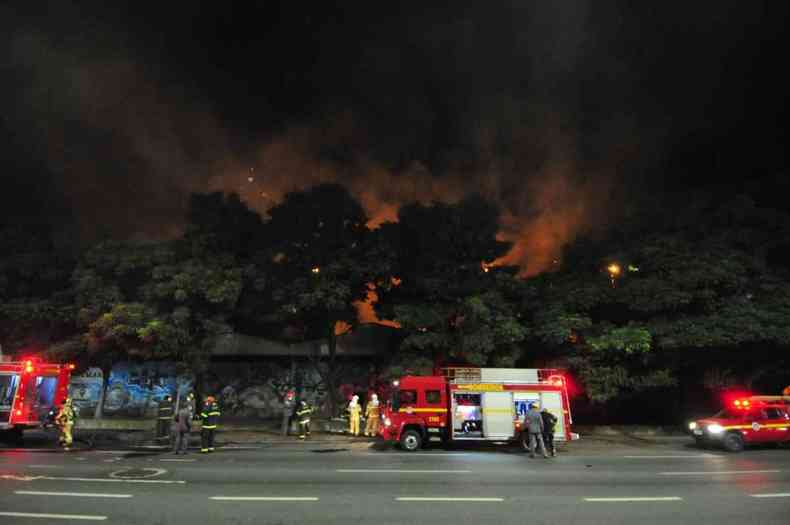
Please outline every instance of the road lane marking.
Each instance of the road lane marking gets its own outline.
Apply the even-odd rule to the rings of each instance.
[[[396,497],[395,500],[405,502],[503,502],[505,498],[489,497]]]
[[[392,469],[337,469],[336,472],[341,473],[409,473],[432,474],[445,474],[468,473],[472,472],[469,470],[414,470]]]
[[[692,458],[701,459],[720,458],[724,456],[710,454],[699,454],[695,455],[627,455],[621,457],[628,459],[688,459]]]
[[[187,481],[179,480],[162,480],[140,479],[107,478],[92,478],[70,477],[35,476],[27,480],[31,481],[38,480],[61,481],[94,482],[127,483],[140,483],[163,484],[185,484]]]
[[[261,496],[215,496],[208,499],[218,501],[286,501],[290,502],[297,501],[319,501],[319,497],[277,497],[271,496],[267,497]]]
[[[756,498],[790,498],[790,493],[767,493],[763,494],[752,494],[749,496]]]
[[[28,518],[54,519],[69,520],[103,521],[107,520],[107,516],[89,515],[50,514],[29,513],[15,512],[0,512],[0,516]]]
[[[172,458],[174,459],[161,459],[158,461],[167,462],[194,462],[197,460],[195,459],[178,459]]]
[[[64,466],[62,465],[52,465],[34,464],[30,464],[32,465],[27,465],[28,468],[64,468]]]
[[[680,497],[672,496],[670,497],[614,497],[592,498],[582,498],[587,502],[658,502],[681,501],[684,499]]]
[[[118,494],[96,493],[84,493],[62,492],[27,491],[14,491],[15,494],[22,495],[49,496],[78,497],[103,498],[131,498],[134,496],[130,494]]]
[[[702,475],[720,475],[743,474],[752,474],[775,473],[780,473],[780,470],[771,469],[769,470],[740,470],[718,471],[702,471],[680,472],[660,472],[659,475],[670,476]]]

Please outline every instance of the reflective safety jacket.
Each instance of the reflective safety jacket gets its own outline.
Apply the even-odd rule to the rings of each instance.
[[[207,429],[212,429],[217,428],[219,419],[221,413],[218,404],[215,402],[205,404],[203,411],[199,414],[202,422],[202,428]]]
[[[370,401],[366,407],[365,416],[367,418],[378,418],[380,414],[380,405],[378,401]]]
[[[158,403],[158,419],[163,420],[169,420],[173,419],[174,415],[173,410],[174,406],[172,401],[163,400]]]
[[[296,412],[296,415],[300,423],[310,422],[310,416],[312,412],[312,408],[308,404],[304,404],[299,407]]]
[[[56,424],[61,427],[74,424],[76,416],[73,406],[69,404],[64,404],[61,408],[55,419]]]

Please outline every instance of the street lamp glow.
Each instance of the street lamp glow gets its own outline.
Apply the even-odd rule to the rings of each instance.
[[[311,269],[311,271],[313,274],[317,274],[320,273],[320,267],[316,266]]]
[[[608,271],[611,276],[614,277],[618,276],[621,272],[621,268],[618,264],[614,263],[611,263],[607,268]]]

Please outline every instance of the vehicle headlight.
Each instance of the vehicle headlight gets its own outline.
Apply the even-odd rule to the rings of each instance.
[[[384,425],[388,427],[389,426],[391,425],[391,420],[389,418],[385,418],[384,421]]]
[[[724,428],[721,425],[717,424],[712,424],[707,426],[707,430],[712,434],[719,434],[724,432]]]
[[[688,425],[689,430],[693,430],[697,428],[697,426],[698,426],[696,422],[690,422]]]

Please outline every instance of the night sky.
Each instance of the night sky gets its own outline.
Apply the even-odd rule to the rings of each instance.
[[[474,190],[501,204],[503,211],[503,237],[517,243],[511,259],[517,263],[530,251],[529,272],[539,271],[566,242],[595,225],[608,225],[642,197],[697,191],[726,196],[745,190],[767,206],[786,206],[787,141],[786,17],[782,2],[735,1],[701,2],[550,1],[400,2],[135,2],[120,8],[114,2],[9,2],[0,7],[0,222],[33,220],[68,225],[88,239],[102,231],[129,238],[169,238],[179,233],[189,191],[238,191],[250,205],[263,213],[287,191],[324,181],[343,181],[363,203],[374,225],[394,217],[398,204],[416,199],[453,201]]]

